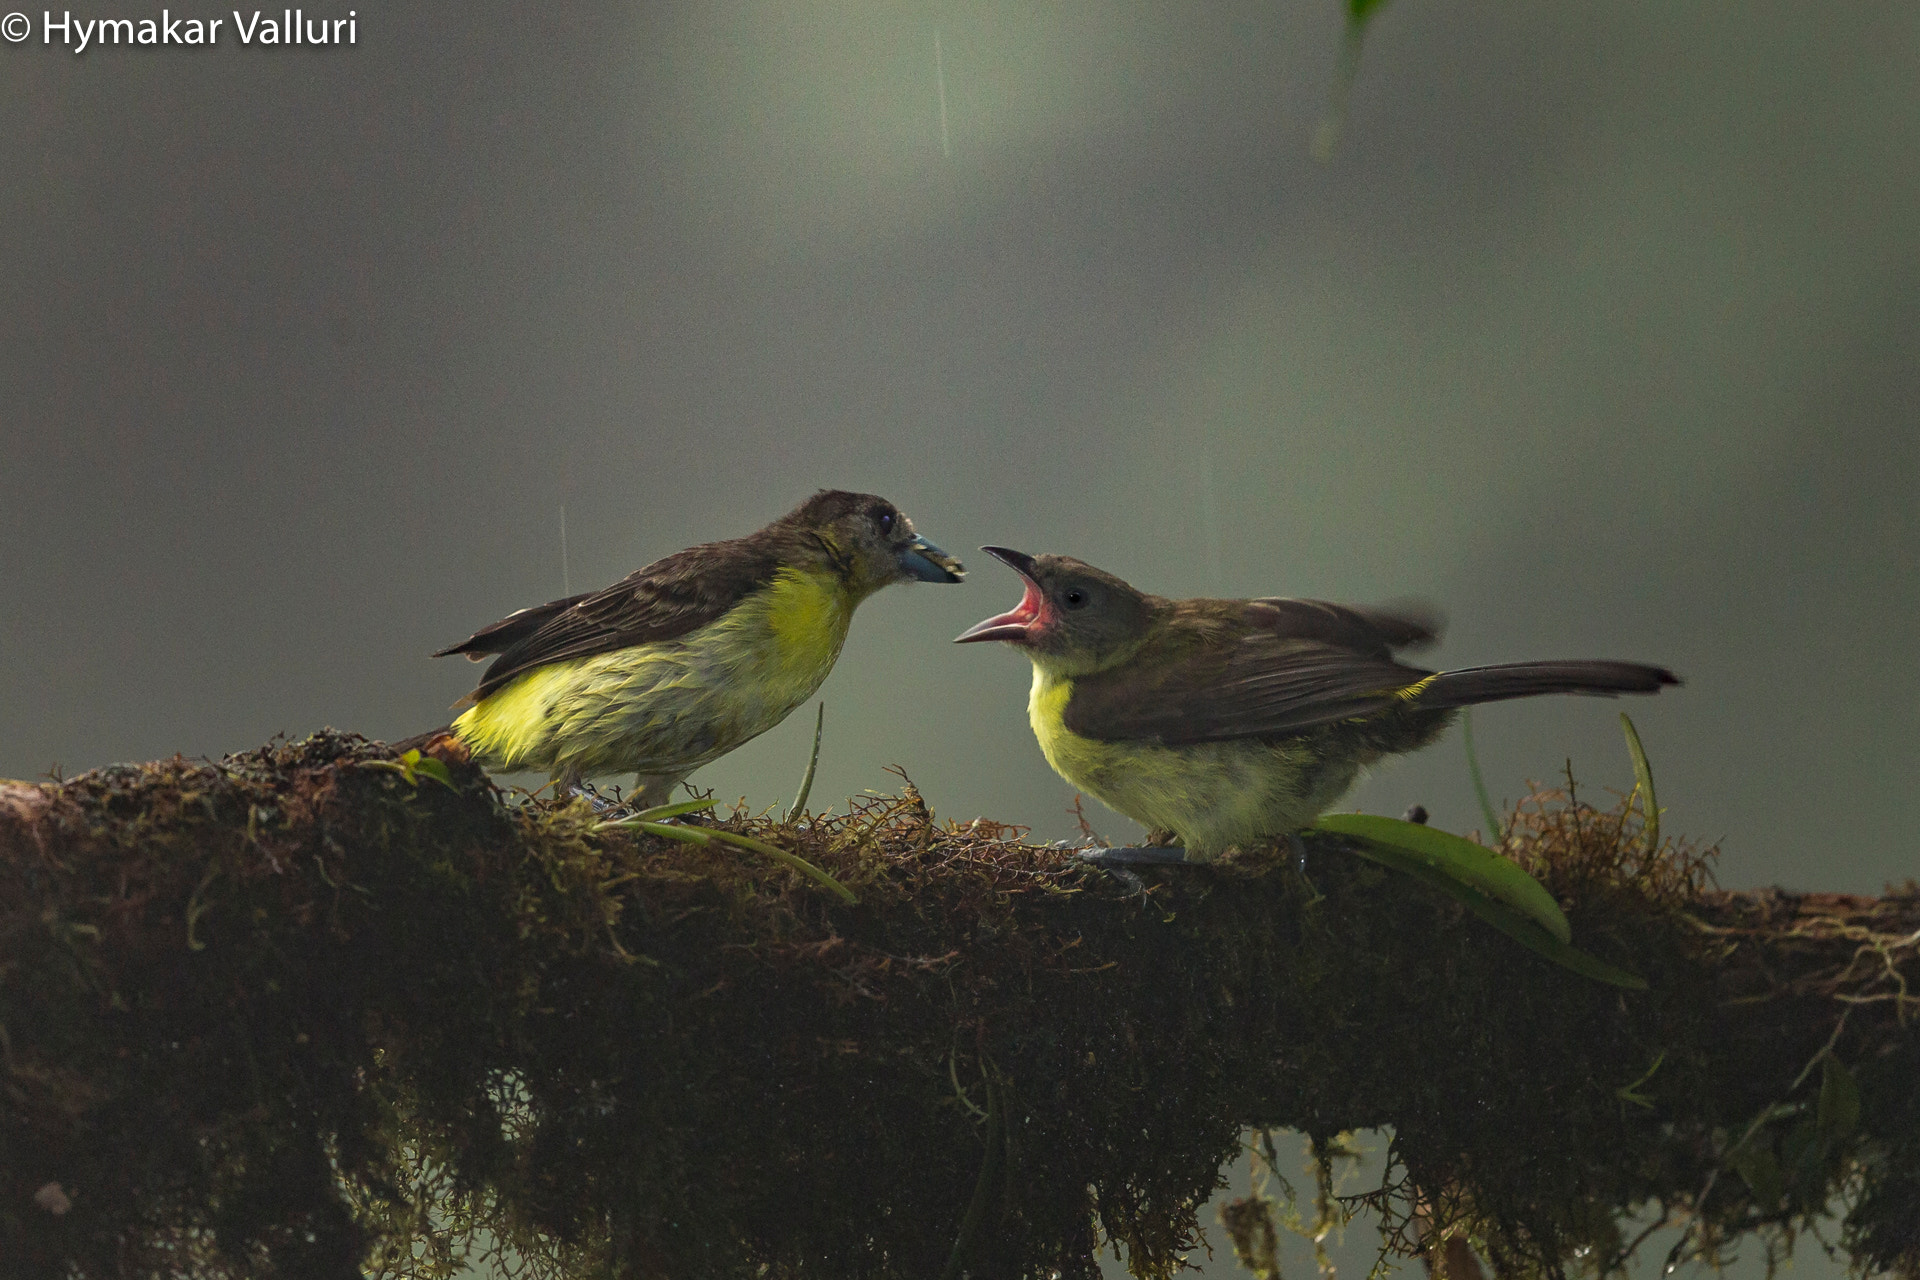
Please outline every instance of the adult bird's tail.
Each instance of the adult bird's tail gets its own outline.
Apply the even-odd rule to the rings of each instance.
[[[1428,708],[1453,708],[1538,695],[1569,693],[1602,696],[1657,693],[1662,686],[1679,684],[1680,680],[1667,669],[1643,664],[1601,660],[1559,660],[1492,665],[1442,672],[1428,680],[1415,698],[1416,705]]]

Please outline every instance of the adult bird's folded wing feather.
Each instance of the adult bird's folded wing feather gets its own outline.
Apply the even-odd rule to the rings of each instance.
[[[711,544],[680,551],[649,564],[606,589],[518,612],[446,653],[499,654],[468,700],[486,697],[517,676],[539,665],[596,655],[642,644],[674,639],[722,616],[745,596],[771,580],[779,564],[776,554],[714,556]],[[503,642],[499,647],[483,649],[478,644]]]

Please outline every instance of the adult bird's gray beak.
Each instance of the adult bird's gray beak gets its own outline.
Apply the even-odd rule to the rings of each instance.
[[[897,555],[897,563],[902,572],[913,580],[942,583],[957,583],[962,581],[966,571],[960,561],[944,552],[923,538],[916,536],[915,540],[902,548]]]
[[[985,546],[981,548],[1018,572],[1025,582],[1025,593],[1020,604],[1010,611],[985,619],[955,638],[955,643],[999,641],[1021,644],[1029,640],[1029,628],[1043,615],[1044,597],[1034,577],[1035,563],[1033,557],[1006,547]]]

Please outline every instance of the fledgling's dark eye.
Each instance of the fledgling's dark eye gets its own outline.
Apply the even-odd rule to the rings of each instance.
[[[880,532],[884,535],[891,534],[896,524],[896,513],[890,509],[876,508],[871,514]]]
[[[1070,588],[1064,594],[1062,598],[1065,605],[1070,609],[1077,609],[1086,605],[1089,600],[1088,592],[1079,588]]]

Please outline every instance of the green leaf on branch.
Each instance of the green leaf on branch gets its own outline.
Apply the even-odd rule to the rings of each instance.
[[[824,721],[824,701],[817,707],[816,724],[810,757],[794,801],[789,811],[789,818],[796,818],[802,815],[814,780],[821,746]]]
[[[710,797],[696,799],[653,807],[633,814],[629,820],[657,822],[691,813],[714,808],[717,802]],[[603,825],[618,826],[622,823],[616,822]]]
[[[1323,815],[1316,829],[1348,838],[1359,855],[1405,873],[1454,898],[1487,923],[1556,964],[1594,980],[1629,989],[1647,989],[1647,980],[1570,945],[1571,927],[1546,889],[1518,866],[1472,841],[1430,827],[1373,815]]]
[[[1636,793],[1640,799],[1644,820],[1643,828],[1649,853],[1659,848],[1660,812],[1657,802],[1650,765],[1635,726],[1628,715],[1623,712],[1620,716],[1627,745],[1636,777]]]
[[[1571,927],[1557,902],[1543,886],[1517,864],[1482,845],[1434,827],[1376,815],[1340,814],[1323,816],[1317,823],[1319,829],[1356,838],[1376,848],[1383,847],[1400,851],[1448,879],[1469,886],[1487,898],[1501,902],[1563,943],[1571,941]]]
[[[398,773],[411,786],[417,787],[422,776],[435,781],[451,790],[457,790],[452,772],[444,762],[434,757],[425,756],[416,748],[410,748],[391,761],[364,761],[365,767]]]
[[[858,898],[832,875],[803,858],[763,841],[718,828],[692,827],[667,824],[664,819],[714,807],[715,801],[709,798],[655,807],[626,818],[600,823],[599,830],[636,830],[678,842],[704,846],[717,842],[755,852],[790,867],[832,891],[849,905],[857,905]]]

